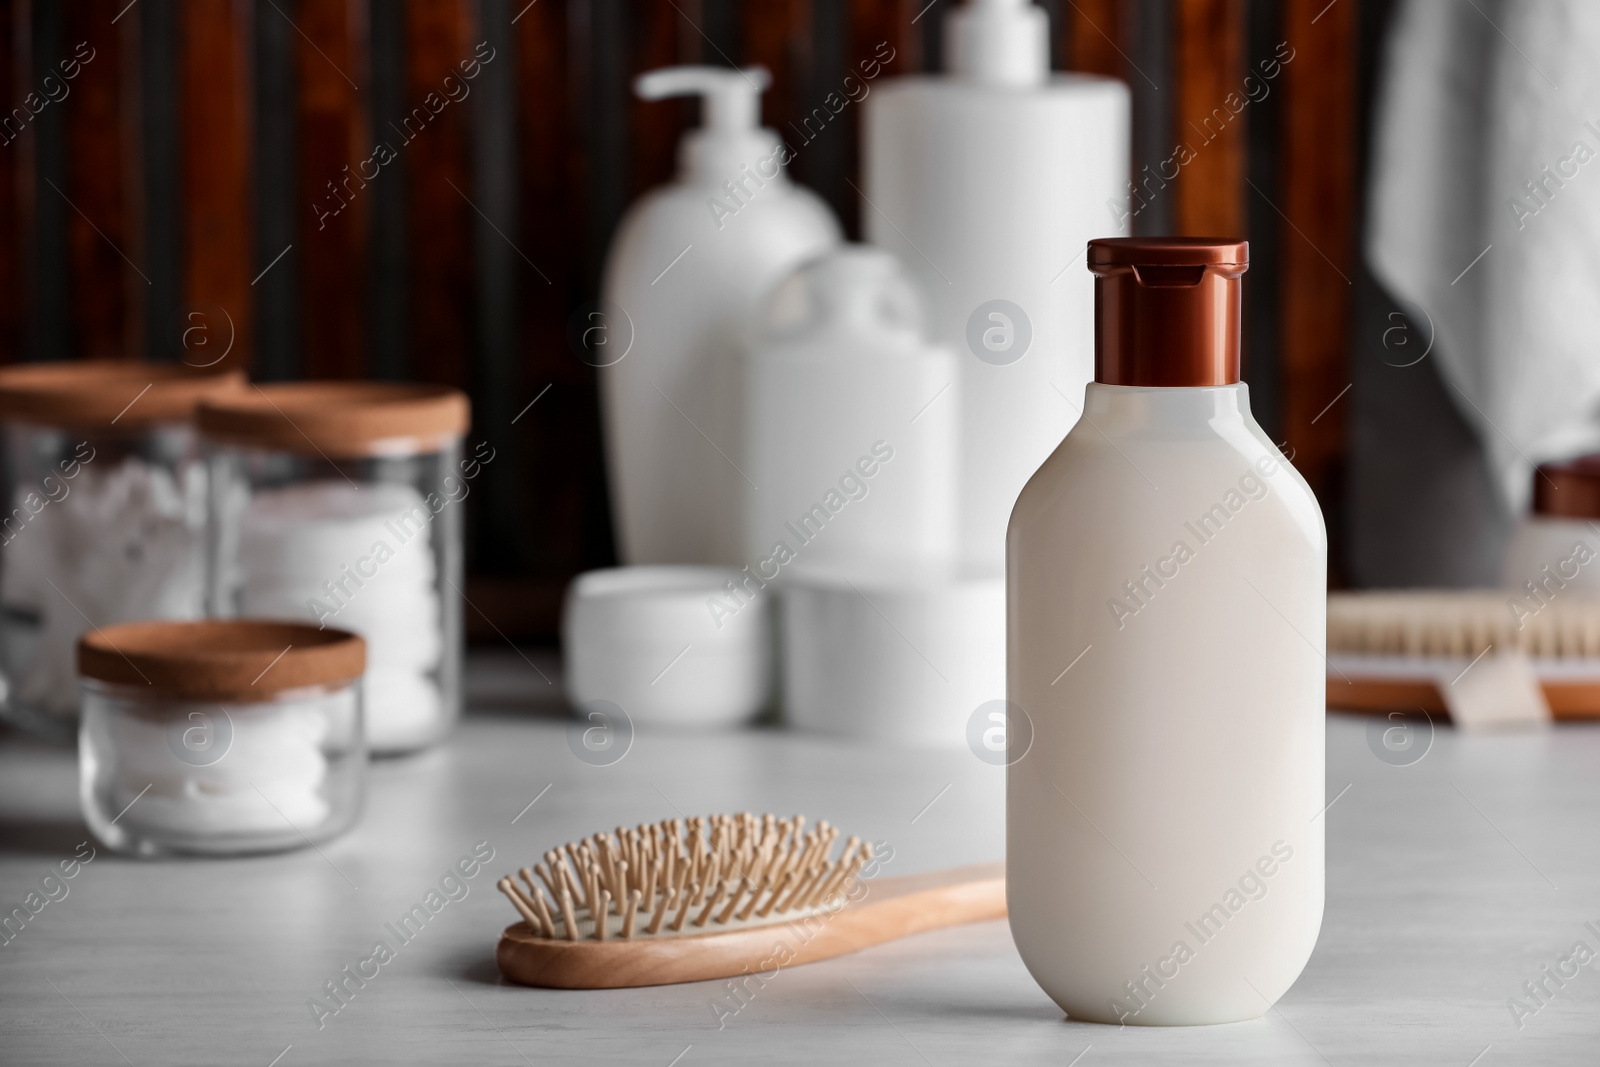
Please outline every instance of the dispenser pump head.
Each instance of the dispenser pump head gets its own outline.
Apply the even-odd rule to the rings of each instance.
[[[968,0],[962,6],[949,12],[945,24],[946,46],[951,74],[980,84],[1006,86],[1027,86],[1042,84],[1049,75],[1048,18],[1044,9],[1029,0]]]
[[[770,84],[770,75],[764,67],[753,67],[742,70],[707,66],[678,66],[651,71],[641,75],[635,81],[635,91],[643,99],[656,100],[677,96],[698,95],[703,99],[702,127],[714,133],[737,134],[759,129],[760,95]]]
[[[759,127],[760,96],[771,80],[767,70],[759,66],[742,69],[702,66],[682,66],[658,69],[638,76],[633,86],[642,99],[657,100],[676,96],[697,95],[702,98],[702,126],[685,134],[680,150],[680,163],[685,177],[692,181],[717,181],[730,177],[743,164],[754,164],[757,159],[771,154],[777,145],[776,135]]]
[[[1241,323],[1241,277],[1248,267],[1248,243],[1240,239],[1167,237],[1163,238],[1106,238],[1089,241],[1087,252],[1088,269],[1095,274],[1095,381],[1101,384],[1150,387],[1196,387],[1230,385],[1239,382]]]

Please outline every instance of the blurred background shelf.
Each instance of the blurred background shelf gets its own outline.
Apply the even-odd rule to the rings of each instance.
[[[458,385],[473,395],[476,439],[499,450],[470,499],[472,632],[553,640],[561,587],[575,572],[613,561],[593,372],[567,342],[570,317],[595,298],[604,248],[628,200],[671,176],[674,145],[694,114],[689,102],[644,104],[628,88],[636,72],[676,63],[765,64],[774,74],[763,117],[795,150],[792,174],[818,191],[859,237],[858,100],[836,108],[858,59],[893,49],[880,78],[939,67],[943,0],[142,0],[0,0],[0,87],[19,110],[0,120],[0,361],[130,356],[207,363],[223,351],[261,380],[307,377],[413,378]],[[1370,75],[1390,0],[1047,0],[1055,67],[1123,77],[1134,93],[1134,177],[1144,184],[1184,142],[1196,151],[1172,181],[1145,183],[1135,233],[1244,234],[1252,243],[1244,370],[1260,420],[1312,483],[1329,518],[1336,582],[1427,584],[1482,580],[1505,527],[1489,500],[1475,446],[1428,362],[1404,370],[1388,350],[1397,320],[1357,257]],[[1428,504],[1400,522],[1401,504],[1420,493]],[[60,63],[91,54],[63,79]],[[382,143],[394,159],[370,163]]]

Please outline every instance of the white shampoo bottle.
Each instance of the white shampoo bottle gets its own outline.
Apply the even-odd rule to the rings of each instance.
[[[1219,1023],[1260,1017],[1295,982],[1315,946],[1323,913],[1326,540],[1322,514],[1306,483],[1254,421],[1239,374],[1240,288],[1248,251],[1243,241],[1168,239],[1091,241],[1087,264],[1096,277],[1096,378],[1086,389],[1083,418],[1024,487],[1009,526],[1007,570],[1007,688],[1011,709],[1007,815],[1009,923],[1019,951],[1038,984],[1075,1020],[1154,1025]]]
[[[948,75],[894,78],[875,90],[865,102],[863,156],[864,198],[860,211],[867,240],[893,252],[914,272],[929,300],[932,338],[959,353],[962,393],[960,548],[968,563],[998,572],[1003,564],[1007,518],[1022,486],[1078,418],[1077,402],[1092,373],[1092,290],[1080,258],[1088,239],[1125,232],[1111,203],[1124,194],[1129,168],[1130,93],[1120,81],[1090,76],[1050,74],[1047,14],[1028,0],[967,0],[945,20]]]
[[[840,241],[839,226],[822,200],[789,180],[783,168],[790,154],[772,131],[759,128],[759,94],[769,81],[765,70],[679,67],[648,72],[635,82],[638,94],[649,99],[698,93],[703,99],[703,127],[684,135],[676,181],[643,196],[623,218],[607,258],[600,307],[572,331],[599,372],[608,473],[620,555],[627,564],[698,563],[740,566],[744,476],[741,457],[743,388],[738,380],[737,344],[740,331],[769,287],[799,262]]]
[[[903,566],[947,567],[954,561],[955,541],[958,389],[955,354],[924,341],[921,301],[903,267],[886,251],[862,245],[845,245],[806,263],[775,288],[754,328],[746,368],[748,422],[745,452],[752,484],[745,487],[745,557],[765,579],[773,579],[789,545],[811,564],[826,561],[881,562],[893,559]]]

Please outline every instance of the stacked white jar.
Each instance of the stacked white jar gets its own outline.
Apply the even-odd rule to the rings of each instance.
[[[191,419],[202,398],[243,391],[242,374],[127,361],[22,364],[0,370],[0,415],[4,456],[0,466],[0,717],[61,741],[76,736],[79,698],[74,659],[76,643],[82,632],[136,619],[192,619],[203,615],[204,472]]]
[[[81,798],[85,818],[97,838],[113,849],[138,854],[235,854],[296,848],[335,836],[352,825],[361,808],[365,758],[361,728],[361,676],[365,659],[363,640],[347,632],[303,625],[233,620],[132,623],[91,631],[78,643],[77,662],[82,679]]]
[[[353,630],[368,641],[366,738],[374,754],[395,754],[424,748],[443,737],[459,714],[462,642],[461,609],[463,502],[479,463],[461,459],[461,440],[469,425],[468,399],[457,390],[426,385],[316,382],[273,385],[202,407],[198,420],[208,453],[211,480],[207,571],[209,608],[216,615],[303,620]]]

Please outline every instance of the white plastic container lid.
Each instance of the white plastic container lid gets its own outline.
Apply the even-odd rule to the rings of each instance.
[[[661,565],[611,568],[580,574],[568,592],[562,623],[566,690],[574,706],[603,699],[617,705],[636,726],[728,726],[750,721],[769,704],[772,685],[772,630],[769,598],[756,588],[733,594],[728,587],[743,576],[737,571],[717,567]]]
[[[958,747],[966,743],[968,721],[980,707],[1005,697],[1005,584],[1002,576],[863,562],[847,566],[796,566],[781,586],[785,721],[796,727],[890,742],[909,747]]]

